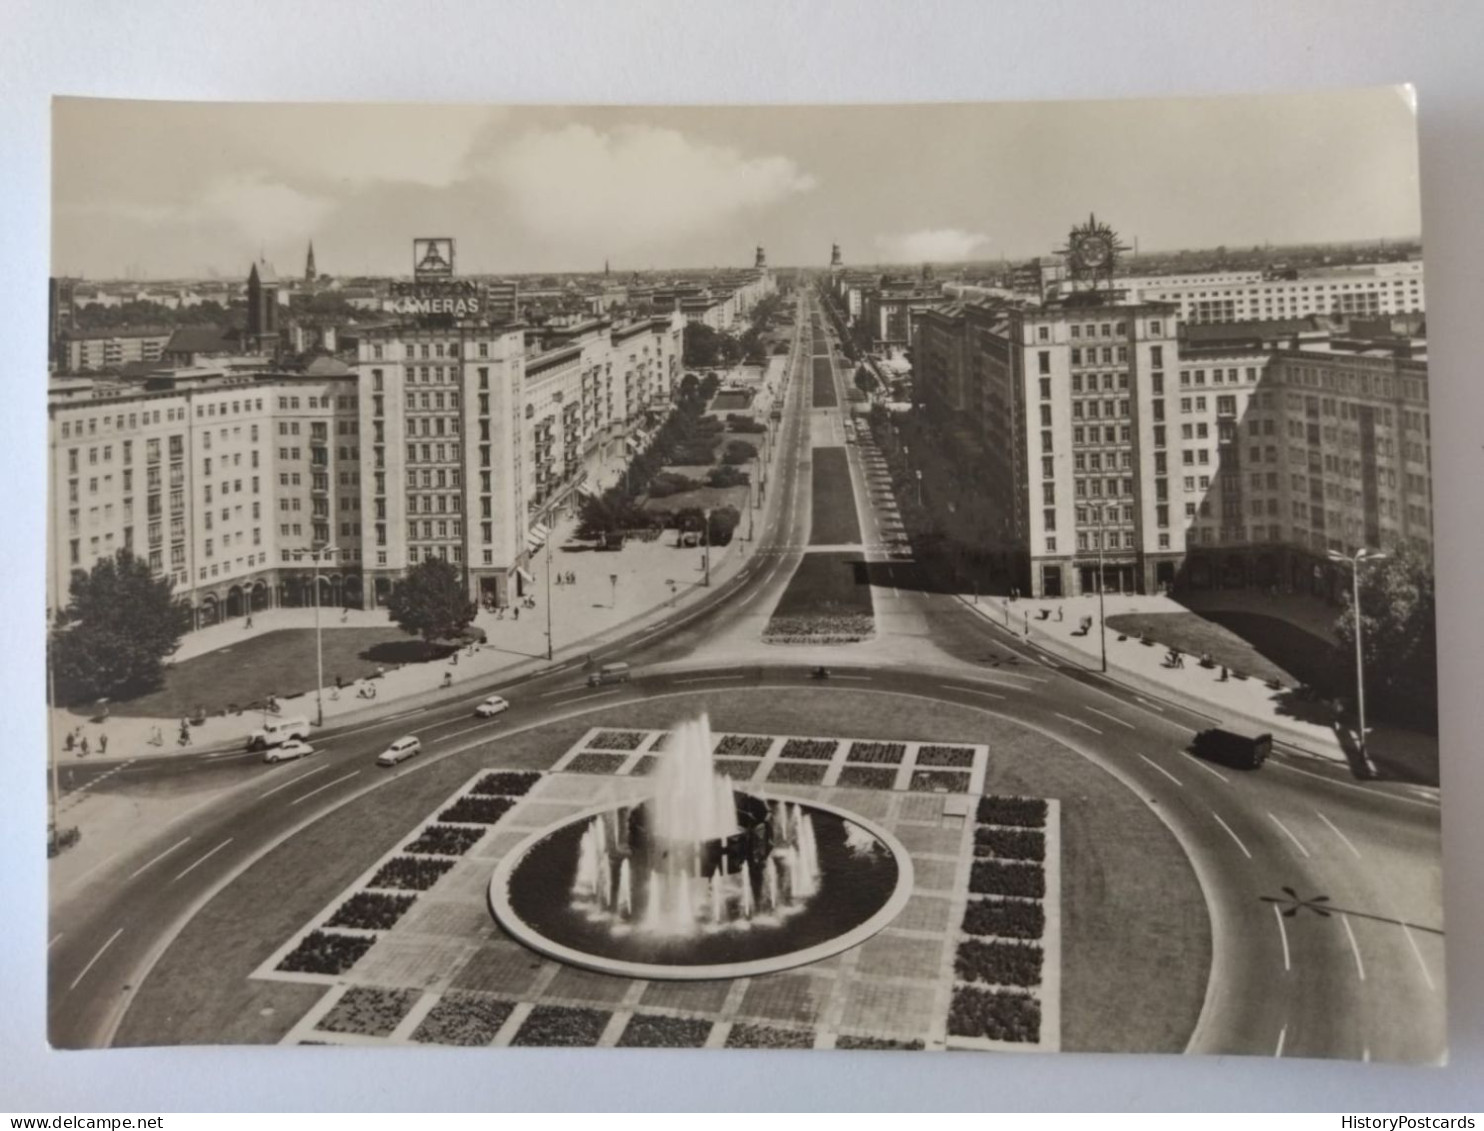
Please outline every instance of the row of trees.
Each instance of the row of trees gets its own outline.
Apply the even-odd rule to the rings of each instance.
[[[1362,566],[1360,581],[1361,634],[1368,706],[1380,717],[1435,728],[1437,705],[1437,652],[1434,580],[1431,558],[1413,543],[1405,543],[1388,551],[1387,559]],[[1355,610],[1348,591],[1345,608],[1333,627],[1339,642],[1339,661],[1343,666],[1355,652]],[[1346,665],[1352,687],[1355,673]]]

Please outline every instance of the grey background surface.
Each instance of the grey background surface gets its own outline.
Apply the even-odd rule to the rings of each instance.
[[[515,6],[423,1],[197,3],[5,2],[0,41],[0,250],[0,353],[6,397],[0,430],[5,496],[0,572],[8,598],[0,622],[0,684],[7,742],[0,756],[0,1065],[0,1110],[75,1111],[592,1108],[771,1109],[789,1108],[1124,1109],[1477,1110],[1484,1105],[1484,777],[1477,734],[1483,715],[1482,495],[1484,394],[1477,361],[1484,181],[1484,6],[1464,0],[1225,0],[1216,4],[1139,0],[764,2],[555,2]],[[171,99],[531,102],[865,102],[1153,96],[1397,83],[1417,84],[1431,340],[1440,622],[1452,1065],[1442,1069],[1232,1058],[915,1056],[866,1053],[410,1052],[206,1048],[55,1054],[44,1046],[44,782],[36,754],[43,749],[44,338],[48,235],[48,99],[55,94]]]

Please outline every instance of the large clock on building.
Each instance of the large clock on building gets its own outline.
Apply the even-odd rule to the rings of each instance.
[[[1110,279],[1119,254],[1127,248],[1120,243],[1117,235],[1109,225],[1097,221],[1095,215],[1090,215],[1086,223],[1073,228],[1069,234],[1067,245],[1060,253],[1066,256],[1069,271],[1073,278],[1096,287],[1102,280]]]

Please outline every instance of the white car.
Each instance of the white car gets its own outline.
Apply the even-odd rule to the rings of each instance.
[[[268,748],[264,753],[263,761],[270,764],[298,759],[312,755],[315,751],[311,745],[301,740],[294,739],[285,742],[280,745]]]
[[[415,736],[405,736],[394,741],[376,758],[376,765],[385,767],[394,766],[412,757],[421,752],[421,746],[420,739]]]
[[[474,716],[482,718],[491,718],[503,713],[509,709],[510,705],[504,698],[496,695],[486,698],[475,707]]]

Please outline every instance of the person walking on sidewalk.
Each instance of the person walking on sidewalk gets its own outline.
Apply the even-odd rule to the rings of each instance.
[[[106,733],[100,733],[98,740],[100,755],[106,755],[108,741],[107,738]]]

